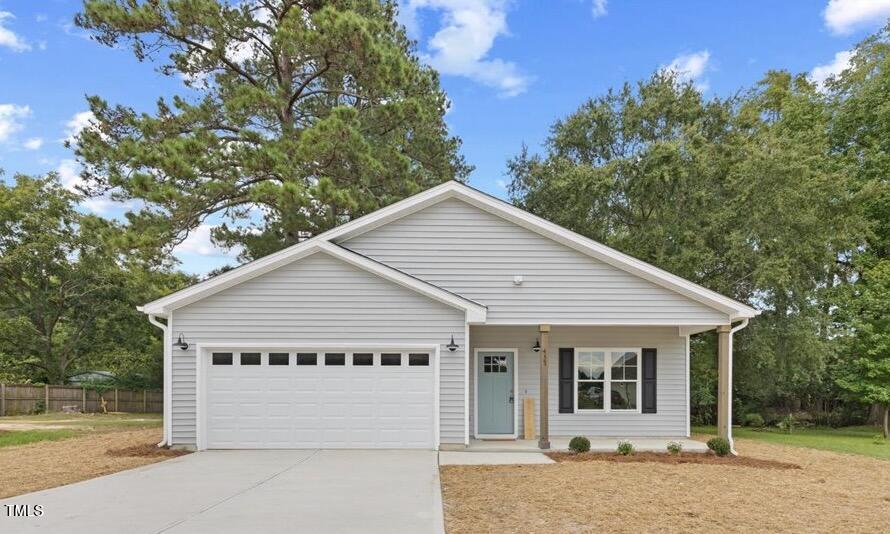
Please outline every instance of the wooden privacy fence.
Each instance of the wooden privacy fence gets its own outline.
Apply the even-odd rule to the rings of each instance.
[[[46,386],[15,384],[0,384],[0,416],[11,415],[29,414],[41,411],[62,411],[64,407],[73,406],[83,412],[101,412],[100,395],[94,390],[87,387],[50,385]],[[108,412],[163,413],[163,395],[161,390],[134,390],[113,388],[103,392],[102,396],[106,402],[106,408]]]

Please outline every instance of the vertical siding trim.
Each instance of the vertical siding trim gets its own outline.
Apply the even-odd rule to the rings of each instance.
[[[690,384],[691,380],[690,351],[690,333],[685,333],[685,370],[686,392],[686,436],[688,439],[691,435],[691,401],[690,397],[691,393]]]
[[[469,417],[470,396],[469,367],[471,363],[470,354],[470,329],[469,322],[465,319],[464,326],[465,330],[464,335],[464,420],[464,442],[465,446],[469,446],[470,434],[470,415]]]
[[[170,311],[167,318],[167,327],[164,333],[164,377],[163,400],[163,417],[164,433],[167,446],[174,445],[173,426],[172,422],[173,416],[173,373],[172,350],[172,341],[174,325],[174,312]]]

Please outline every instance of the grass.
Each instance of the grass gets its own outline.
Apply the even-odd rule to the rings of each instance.
[[[0,448],[45,441],[56,441],[90,434],[121,431],[160,428],[162,421],[160,414],[67,414],[55,412],[44,414],[0,417]]]
[[[55,441],[69,438],[79,434],[77,431],[65,429],[63,430],[38,430],[16,431],[0,431],[0,448],[5,447],[21,445],[42,441]]]
[[[881,459],[890,459],[890,440],[879,440],[875,443],[875,436],[880,434],[880,428],[871,426],[856,426],[839,428],[819,427],[809,427],[795,428],[791,434],[775,428],[756,429],[744,427],[733,427],[733,436],[739,438],[757,440],[770,443],[798,447],[804,447],[829,451],[863,455]],[[712,426],[693,427],[693,432],[699,434],[716,435],[716,428]]]

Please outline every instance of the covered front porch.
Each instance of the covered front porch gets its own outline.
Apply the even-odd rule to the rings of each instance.
[[[468,450],[488,452],[500,451],[567,450],[569,440],[575,436],[584,436],[591,440],[591,451],[615,452],[619,441],[630,441],[638,451],[665,451],[669,441],[680,442],[685,451],[706,451],[706,444],[690,439],[689,398],[689,337],[700,332],[717,329],[719,341],[719,399],[718,432],[731,442],[730,410],[731,356],[731,333],[745,325],[741,323],[734,329],[726,325],[471,325],[469,335],[469,378]]]

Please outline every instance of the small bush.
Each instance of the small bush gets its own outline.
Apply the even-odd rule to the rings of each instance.
[[[682,444],[676,441],[672,441],[668,443],[666,448],[669,453],[676,455],[682,453]]]
[[[622,441],[618,443],[617,450],[618,454],[626,456],[631,455],[635,452],[634,447],[632,443],[628,441]]]
[[[793,433],[793,429],[798,426],[798,422],[792,414],[787,414],[782,420],[777,423],[777,427],[782,430],[788,433]]]
[[[743,422],[744,426],[756,428],[761,428],[765,426],[765,422],[763,417],[758,413],[749,413],[744,415]]]
[[[710,439],[707,443],[707,447],[711,450],[718,456],[725,456],[731,453],[731,448],[728,440],[718,437]]]
[[[588,438],[581,436],[576,436],[571,439],[569,443],[569,449],[576,453],[582,453],[590,451],[590,442]]]

